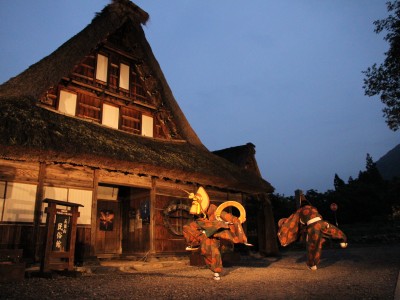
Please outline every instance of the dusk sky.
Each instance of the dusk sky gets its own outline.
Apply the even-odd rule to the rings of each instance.
[[[346,183],[350,176],[356,178],[360,170],[365,170],[365,160],[368,152],[375,161],[400,143],[400,132],[393,132],[387,127],[381,111],[383,107],[378,98],[364,96],[362,71],[373,64],[383,62],[388,46],[383,34],[375,34],[373,21],[387,17],[386,0],[250,0],[142,0],[133,2],[149,13],[150,19],[144,29],[147,38],[176,99],[191,125],[205,146],[212,151],[250,143],[256,145],[256,158],[263,177],[275,187],[277,193],[292,196],[295,189],[325,191],[333,188],[333,179],[336,172]],[[110,0],[0,0],[0,84],[17,75],[53,51],[88,25],[97,13],[109,4]]]

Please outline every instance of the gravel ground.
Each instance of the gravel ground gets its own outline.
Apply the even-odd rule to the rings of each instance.
[[[108,262],[108,266],[86,269],[82,276],[72,277],[57,275],[50,279],[33,277],[14,283],[0,283],[0,299],[197,299],[394,299],[400,266],[400,243],[388,245],[376,245],[350,246],[346,249],[326,247],[323,251],[323,255],[318,271],[310,271],[305,267],[305,250],[284,250],[279,257],[262,258],[253,256],[243,256],[239,263],[225,268],[220,281],[213,281],[211,271],[203,267],[195,267],[181,261],[164,263],[151,263],[139,265],[133,265],[126,262]]]

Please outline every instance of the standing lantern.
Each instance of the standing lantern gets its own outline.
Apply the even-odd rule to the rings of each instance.
[[[338,227],[337,217],[336,216],[336,212],[338,208],[337,204],[335,203],[331,203],[330,208],[333,212],[334,213],[335,221],[336,226]]]

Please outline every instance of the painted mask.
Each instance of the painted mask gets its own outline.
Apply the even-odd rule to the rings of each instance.
[[[195,194],[190,192],[189,197],[191,199],[193,199],[192,205],[190,209],[189,213],[195,215],[199,215],[203,214],[205,218],[205,216],[210,203],[209,197],[207,193],[203,187],[199,187],[199,188]]]

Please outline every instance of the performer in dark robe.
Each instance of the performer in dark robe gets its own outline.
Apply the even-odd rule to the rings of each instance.
[[[190,213],[198,217],[194,221],[183,227],[183,234],[189,246],[185,249],[189,251],[196,251],[199,247],[202,255],[207,266],[214,274],[214,280],[220,280],[220,274],[223,269],[222,260],[220,250],[220,241],[221,239],[230,241],[234,243],[242,243],[251,246],[247,242],[247,238],[244,232],[239,218],[232,215],[224,211],[221,212],[219,221],[215,213],[218,207],[213,204],[210,205],[210,201],[208,195],[202,186],[196,193],[189,196],[193,201]]]
[[[343,249],[347,247],[347,238],[343,231],[328,222],[323,220],[317,209],[310,204],[302,193],[300,195],[300,206],[297,211],[287,218],[280,219],[278,223],[278,237],[282,246],[286,246],[294,242],[304,234],[306,239],[307,261],[306,263],[308,268],[312,270],[317,270],[317,266],[320,261],[323,243],[328,239],[335,239],[340,241],[340,245]]]

